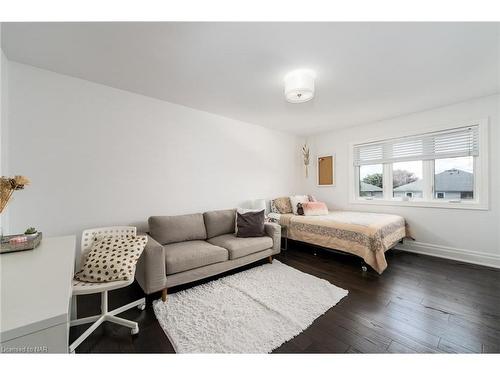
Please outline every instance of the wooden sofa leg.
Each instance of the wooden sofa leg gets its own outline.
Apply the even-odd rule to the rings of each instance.
[[[167,288],[164,288],[162,291],[162,296],[161,298],[164,303],[167,299]]]
[[[270,256],[268,258],[269,263],[272,263],[273,262],[273,258],[274,257]]]

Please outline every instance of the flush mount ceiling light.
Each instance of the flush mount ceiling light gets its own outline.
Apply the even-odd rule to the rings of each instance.
[[[314,97],[315,81],[315,74],[313,71],[305,69],[300,69],[289,72],[285,77],[284,80],[285,87],[284,90],[285,97],[288,102],[293,103],[301,103],[306,102],[310,100]]]

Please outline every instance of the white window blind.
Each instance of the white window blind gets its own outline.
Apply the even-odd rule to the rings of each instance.
[[[354,145],[354,165],[380,164],[416,160],[425,160],[479,155],[479,129],[477,125],[465,127],[399,138],[394,138],[383,141]]]

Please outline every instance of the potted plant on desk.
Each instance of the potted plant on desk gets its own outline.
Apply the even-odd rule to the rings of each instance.
[[[29,239],[31,239],[37,236],[38,234],[38,233],[37,229],[33,227],[29,227],[24,233],[25,236]]]

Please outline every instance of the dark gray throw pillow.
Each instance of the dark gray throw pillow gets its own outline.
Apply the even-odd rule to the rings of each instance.
[[[265,219],[264,210],[256,212],[249,212],[242,214],[237,212],[237,226],[238,230],[237,233],[237,237],[260,237],[265,235],[264,225]]]

